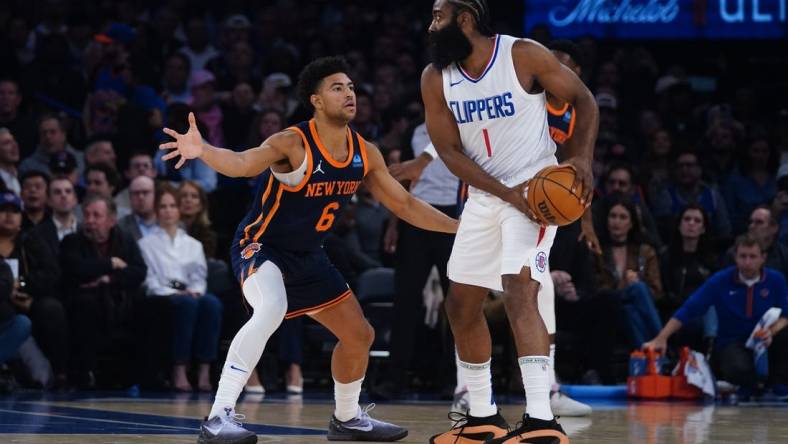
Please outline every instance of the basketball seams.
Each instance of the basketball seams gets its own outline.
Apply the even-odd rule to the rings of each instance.
[[[564,212],[566,205],[571,210],[572,203],[561,196],[560,202],[568,204],[559,207],[552,199],[548,190],[546,182],[558,188],[550,188],[551,192],[560,194],[559,190],[574,197],[580,204],[580,197],[560,181],[564,178],[559,176],[563,173],[569,174],[571,181],[575,181],[576,173],[573,168],[555,166],[557,167],[548,167],[540,171],[533,177],[529,181],[529,186],[533,191],[527,198],[527,202],[532,211],[539,215],[541,220],[547,224],[559,225],[559,226],[568,224],[570,220]],[[553,212],[559,221],[547,222],[536,202],[544,202],[544,205],[549,205],[548,212]],[[535,182],[536,179],[541,179],[541,187],[537,186]],[[535,195],[540,191],[543,193],[543,197]],[[559,177],[555,177],[556,173]]]
[[[547,179],[541,181],[542,186],[542,190],[545,199],[556,213],[560,216],[567,222],[571,219],[567,217],[559,210],[557,205],[553,202],[546,190],[545,185],[548,181],[555,183],[557,182]]]

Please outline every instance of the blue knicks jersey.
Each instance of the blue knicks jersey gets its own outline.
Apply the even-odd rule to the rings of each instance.
[[[321,248],[326,235],[364,179],[368,168],[365,144],[362,137],[348,128],[348,157],[340,161],[333,159],[318,137],[314,119],[288,128],[302,136],[307,164],[303,180],[294,186],[286,185],[277,179],[270,168],[261,174],[254,204],[235,232],[235,241],[243,250],[241,257],[251,256],[263,246],[292,251],[313,251]]]
[[[572,137],[575,123],[575,113],[573,107],[567,103],[560,109],[554,109],[548,102],[547,109],[547,118],[551,137],[558,146],[563,145],[568,139]]]

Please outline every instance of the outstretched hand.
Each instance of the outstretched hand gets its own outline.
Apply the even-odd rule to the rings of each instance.
[[[175,149],[162,157],[162,160],[167,161],[180,155],[180,158],[174,168],[179,169],[184,165],[187,160],[198,158],[203,152],[203,139],[197,127],[194,114],[190,112],[188,117],[189,127],[187,133],[181,134],[169,128],[164,128],[163,131],[168,135],[175,139],[175,141],[163,143],[159,148],[163,150]]]

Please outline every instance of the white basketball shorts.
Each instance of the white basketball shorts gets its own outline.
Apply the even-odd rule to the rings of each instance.
[[[448,277],[454,282],[482,287],[502,292],[502,276],[508,274],[519,274],[523,267],[529,267],[532,278],[540,283],[539,299],[540,311],[550,334],[555,333],[554,296],[553,284],[549,267],[549,253],[557,231],[557,226],[542,226],[532,221],[519,210],[495,196],[475,193],[470,196],[464,208],[448,265]]]

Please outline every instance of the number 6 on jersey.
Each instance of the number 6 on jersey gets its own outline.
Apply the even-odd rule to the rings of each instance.
[[[335,220],[335,215],[332,213],[337,210],[340,206],[338,202],[331,202],[325,207],[315,227],[318,232],[328,231],[332,226]]]

